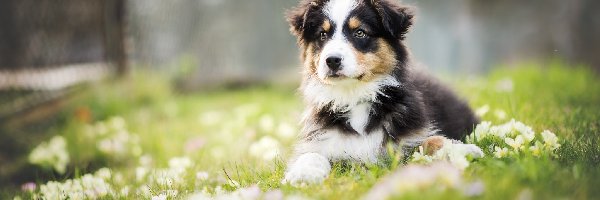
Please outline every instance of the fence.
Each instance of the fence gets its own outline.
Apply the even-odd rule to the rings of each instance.
[[[126,72],[125,41],[125,1],[119,0],[9,0],[0,2],[0,68],[0,118],[19,112],[40,104],[60,97],[65,93],[65,89],[79,83],[96,80],[111,74]]]

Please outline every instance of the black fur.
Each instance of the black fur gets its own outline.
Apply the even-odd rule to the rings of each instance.
[[[319,109],[315,116],[317,123],[321,125],[325,129],[336,128],[340,130],[343,130],[342,133],[349,134],[360,134],[352,128],[349,122],[349,118],[347,116],[348,112],[336,112],[331,109],[331,103],[323,108]]]
[[[394,74],[397,79],[405,79],[402,86],[387,86],[381,89],[381,94],[379,94],[376,101],[372,103],[369,120],[365,130],[368,133],[378,128],[382,128],[391,140],[398,141],[402,136],[406,136],[428,126],[438,129],[439,133],[453,139],[462,140],[466,134],[471,132],[478,120],[466,103],[455,96],[451,90],[441,84],[435,79],[424,74],[418,73],[412,73],[405,77],[398,77],[403,75],[398,70]],[[314,120],[324,129],[337,128],[347,134],[359,134],[349,125],[347,112],[340,112],[332,111],[330,104],[318,110]]]

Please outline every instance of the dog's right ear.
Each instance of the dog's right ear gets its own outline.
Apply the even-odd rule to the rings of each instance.
[[[310,9],[316,8],[317,7],[321,4],[321,0],[304,0],[296,7],[290,10],[288,10],[286,14],[287,20],[290,26],[290,30],[295,36],[300,37],[301,37],[304,31],[307,15]]]

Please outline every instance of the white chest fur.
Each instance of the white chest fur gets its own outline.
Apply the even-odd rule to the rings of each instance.
[[[348,116],[349,122],[352,128],[360,134],[362,135],[366,135],[365,129],[367,124],[369,121],[369,117],[370,113],[371,105],[370,103],[363,103],[355,106],[349,111]]]

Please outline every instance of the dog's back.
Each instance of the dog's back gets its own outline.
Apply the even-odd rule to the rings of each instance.
[[[412,72],[409,77],[416,90],[420,91],[422,94],[427,116],[430,120],[433,126],[439,130],[439,134],[446,136],[453,139],[461,140],[472,131],[474,127],[479,121],[466,102],[455,95],[453,91],[434,78],[423,72]]]

